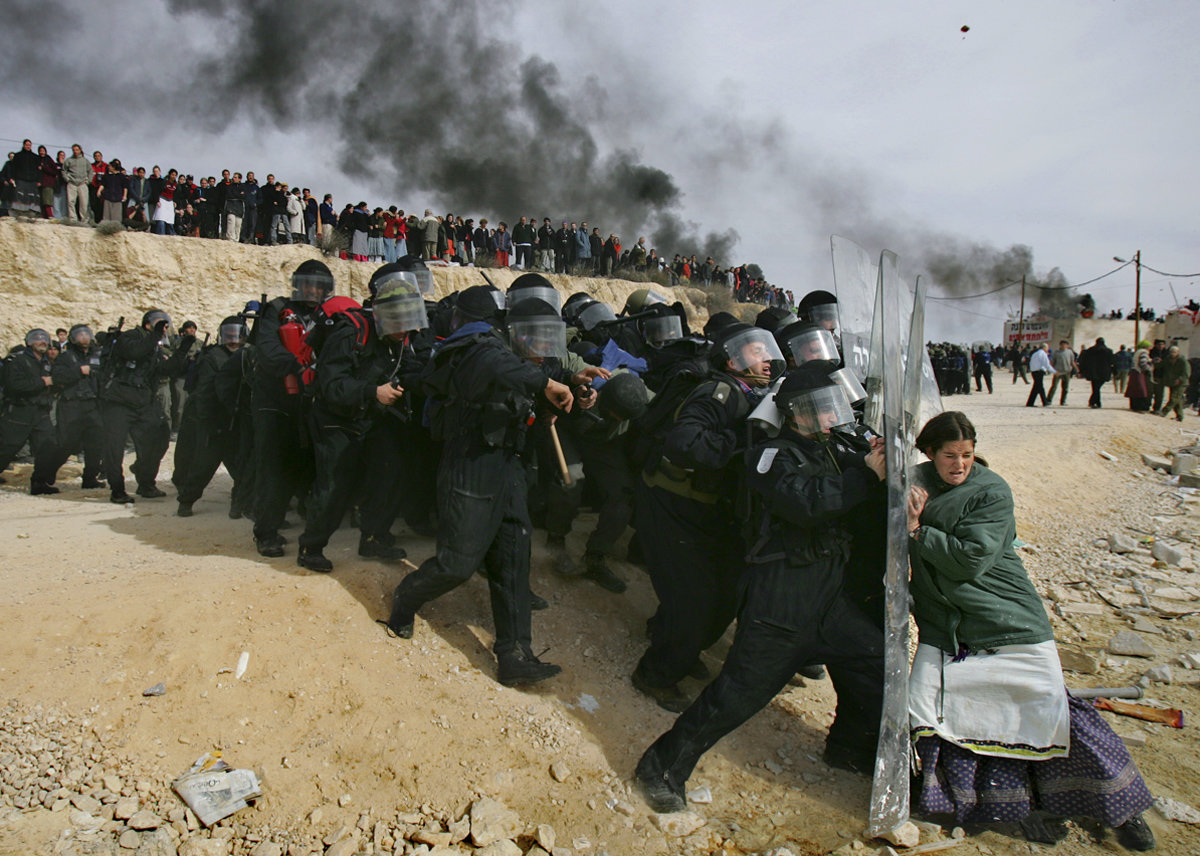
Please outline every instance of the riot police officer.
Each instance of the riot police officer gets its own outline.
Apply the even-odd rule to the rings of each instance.
[[[227,362],[235,356],[245,342],[248,331],[242,319],[237,316],[228,316],[220,324],[217,343],[202,350],[195,362],[194,387],[185,397],[175,452],[172,480],[178,491],[178,516],[187,517],[193,514],[192,506],[200,497],[220,465],[224,464],[236,484],[241,475],[238,466],[238,438],[234,432],[229,412],[220,398],[217,381]]]
[[[432,436],[444,444],[438,478],[439,523],[436,554],[407,576],[395,590],[388,626],[398,637],[411,638],[416,614],[423,605],[465,582],[483,565],[487,571],[496,635],[494,648],[499,664],[498,681],[509,686],[534,683],[558,674],[560,667],[542,662],[532,653],[529,578],[530,556],[530,525],[526,500],[525,469],[519,455],[536,400],[543,397],[562,410],[571,409],[571,389],[545,375],[537,365],[510,352],[493,324],[499,310],[488,287],[477,286],[461,291],[454,311],[453,332],[435,351],[419,382],[430,399],[428,414]],[[535,325],[522,342],[533,352],[546,345]]]
[[[89,489],[104,487],[104,482],[99,479],[102,464],[105,438],[99,398],[99,379],[100,357],[92,330],[86,325],[79,324],[71,327],[65,346],[51,368],[51,377],[59,391],[57,406],[57,436],[58,454],[54,468],[55,474],[69,456],[82,450],[84,458],[82,488]]]
[[[104,462],[112,503],[134,502],[126,491],[123,465],[126,439],[132,437],[137,457],[130,470],[137,482],[137,495],[146,498],[160,498],[166,495],[155,483],[161,461],[170,444],[170,421],[157,394],[160,378],[177,376],[184,368],[193,337],[181,335],[179,348],[169,358],[163,351],[162,343],[170,327],[170,315],[159,309],[152,309],[144,313],[140,327],[122,332],[113,344],[111,356],[111,377],[101,392],[103,417],[106,431]]]
[[[698,759],[720,739],[767,705],[801,667],[825,662],[838,697],[836,717],[829,730],[824,758],[830,765],[866,774],[872,772],[881,711],[883,682],[883,633],[843,592],[843,573],[852,545],[848,519],[880,492],[886,469],[881,439],[876,439],[868,452],[846,450],[832,430],[855,419],[844,391],[828,379],[825,366],[809,363],[790,373],[774,396],[788,429],[747,455],[746,470],[757,533],[750,549],[735,638],[720,674],[642,756],[635,775],[652,809],[663,813],[686,808],[685,785]]]
[[[299,540],[298,565],[319,572],[332,572],[333,564],[322,552],[342,519],[357,487],[361,489],[359,511],[359,555],[390,560],[404,559],[407,553],[395,543],[389,530],[396,517],[405,483],[403,441],[400,427],[411,418],[405,397],[410,375],[418,369],[416,354],[409,339],[429,326],[425,304],[416,276],[396,262],[380,267],[371,278],[370,289],[374,296],[369,311],[351,308],[337,315],[320,350],[314,401],[310,421],[315,452],[315,478],[304,531]]]
[[[59,493],[59,489],[53,486],[57,454],[53,426],[50,419],[50,408],[53,402],[51,368],[47,353],[52,338],[45,329],[33,329],[26,334],[24,347],[8,358],[4,364],[4,398],[0,416],[0,471],[5,469],[28,440],[35,460],[29,491],[34,495]]]
[[[302,262],[291,277],[291,297],[278,297],[262,307],[251,337],[256,350],[252,383],[253,430],[256,473],[254,538],[258,552],[265,557],[283,556],[285,541],[278,531],[284,522],[288,504],[293,496],[305,497],[312,479],[313,453],[304,412],[303,390],[311,368],[303,361],[303,336],[313,326],[313,311],[333,293],[334,279],[327,266],[315,259]]]

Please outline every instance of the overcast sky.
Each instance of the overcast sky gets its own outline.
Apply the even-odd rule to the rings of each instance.
[[[535,55],[556,65],[560,91],[597,145],[597,158],[619,149],[671,175],[681,194],[671,209],[700,234],[734,228],[740,238],[729,262],[757,261],[771,280],[797,293],[832,285],[828,236],[841,233],[874,252],[895,248],[907,277],[923,272],[926,252],[1031,246],[1036,277],[1058,268],[1071,284],[1102,276],[1141,248],[1143,263],[1171,274],[1200,272],[1200,252],[1195,215],[1200,172],[1197,158],[1200,4],[1182,1],[1079,0],[980,2],[902,2],[587,3],[558,1],[479,6],[491,34],[519,61]],[[252,99],[212,103],[206,96],[214,61],[235,67],[246,54],[235,49],[242,8],[269,9],[268,4],[153,0],[89,4],[81,0],[0,0],[0,28],[28,16],[31,49],[0,60],[0,136],[58,147],[76,141],[133,165],[158,163],[198,175],[253,168],[349,201],[444,211],[448,203],[373,151],[370,168],[345,173],[344,129]],[[360,92],[355,116],[370,118],[374,92],[438,75],[437,68],[400,65],[406,82],[391,73],[359,81],[363,66],[352,45],[316,59],[312,48],[288,54],[296,34],[279,34],[283,82],[323,79]],[[1017,310],[1019,287],[991,299],[937,302],[927,312],[930,338],[997,339],[1006,313]],[[1143,303],[1161,311],[1197,294],[1200,277],[1167,277],[1143,270]],[[356,5],[403,24],[412,9],[364,2],[330,4],[329,38],[355,39]],[[1102,311],[1133,305],[1133,267],[1086,287]],[[933,280],[932,295],[987,289]],[[599,220],[587,210],[540,211],[554,218]],[[455,209],[455,213],[509,219],[521,212]],[[429,113],[402,117],[419,132]],[[578,181],[568,168],[552,181]],[[520,105],[505,104],[520,125]],[[438,37],[454,41],[455,26]],[[273,39],[269,24],[257,36]]]

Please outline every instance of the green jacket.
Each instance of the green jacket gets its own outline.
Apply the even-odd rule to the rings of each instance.
[[[917,467],[918,481],[930,491],[917,538],[910,540],[913,606],[921,641],[956,655],[961,644],[974,651],[1014,644],[1034,644],[1053,639],[1053,632],[1041,600],[1016,553],[1014,507],[1010,488],[1001,477],[976,461],[965,483],[952,488],[940,480],[931,461]]]
[[[1161,381],[1167,388],[1187,386],[1190,375],[1190,367],[1188,361],[1179,355],[1173,360],[1169,357],[1164,359],[1159,365]]]

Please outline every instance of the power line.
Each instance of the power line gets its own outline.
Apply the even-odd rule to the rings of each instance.
[[[1184,274],[1168,273],[1158,270],[1142,263],[1141,267],[1166,277],[1177,278],[1187,278],[1200,276],[1200,272]]]

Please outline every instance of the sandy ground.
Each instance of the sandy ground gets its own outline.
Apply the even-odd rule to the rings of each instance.
[[[664,836],[628,783],[637,757],[673,719],[631,688],[628,677],[644,646],[643,626],[655,603],[647,577],[632,565],[615,563],[631,587],[623,596],[549,574],[540,533],[535,533],[534,586],[552,605],[534,617],[535,649],[565,669],[563,675],[528,693],[496,685],[486,585],[477,578],[426,609],[411,641],[389,639],[374,621],[387,615],[386,599],[404,569],[357,558],[355,531],[340,530],[327,552],[337,567],[332,576],[313,574],[296,567],[294,545],[285,559],[263,560],[254,552],[249,522],[227,519],[229,481],[222,471],[189,520],[176,518],[174,498],[113,507],[105,491],[82,492],[74,463],[60,474],[60,496],[30,497],[26,464],[0,490],[0,627],[0,696],[12,703],[1,715],[7,723],[29,712],[54,713],[84,728],[133,775],[169,800],[166,785],[200,754],[218,747],[232,764],[261,771],[266,799],[235,817],[239,828],[305,853],[331,830],[369,814],[385,820],[413,810],[457,819],[472,798],[494,795],[516,810],[529,830],[546,823],[558,830],[555,853],[630,854],[669,852],[752,852],[786,844],[796,854],[825,853],[862,837],[870,782],[826,767],[818,760],[833,703],[828,680],[792,689],[704,757],[689,786],[710,788],[713,803],[693,807],[709,823],[688,840]],[[1200,419],[1183,424],[1131,413],[1114,394],[1102,410],[1089,410],[1077,385],[1066,408],[1024,409],[1025,386],[1000,373],[995,394],[950,397],[945,406],[966,411],[979,427],[979,450],[1015,489],[1020,537],[1035,547],[1023,555],[1040,590],[1062,586],[1081,600],[1100,601],[1077,583],[1094,567],[1101,580],[1111,555],[1092,545],[1096,538],[1125,528],[1196,535],[1197,513],[1139,457],[1188,444]],[[1154,793],[1194,805],[1200,792],[1200,745],[1191,726],[1181,731],[1113,717],[1121,732],[1141,734],[1133,753]],[[1112,658],[1099,675],[1067,675],[1071,685],[1123,685],[1180,651],[1199,651],[1200,618],[1155,621],[1167,634],[1152,637],[1161,654],[1153,661]],[[47,852],[68,823],[67,815],[34,808],[0,822],[0,853]],[[1103,615],[1054,619],[1060,642],[1098,648],[1127,623],[1106,606]],[[1164,854],[1200,854],[1200,828],[1163,820],[1150,814]],[[983,830],[949,853],[1024,854],[1038,849],[1002,832]],[[1116,852],[1121,848],[1089,827],[1077,827],[1057,851],[1069,854]],[[1191,712],[1199,689],[1175,684],[1151,688],[1156,700]],[[433,544],[398,527],[401,541],[418,563],[432,552]],[[579,552],[592,518],[584,515],[569,543]],[[250,665],[240,681],[231,673],[243,651]],[[167,693],[147,699],[141,691],[161,681]],[[707,659],[715,671],[724,642]],[[170,454],[159,482],[168,488]]]

